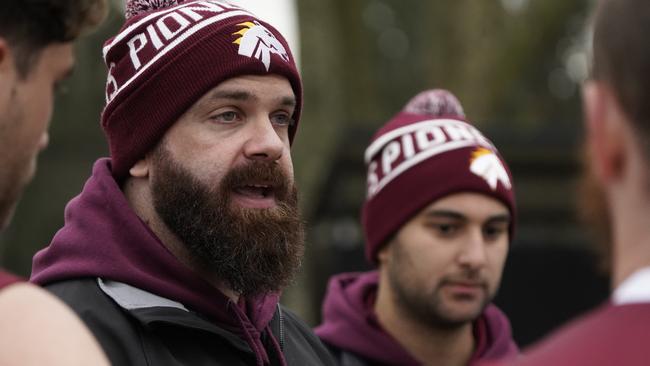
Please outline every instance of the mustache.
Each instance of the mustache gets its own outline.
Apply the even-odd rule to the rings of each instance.
[[[271,187],[274,194],[280,201],[285,200],[289,197],[293,183],[286,172],[276,162],[270,161],[252,161],[252,162],[232,168],[223,178],[221,184],[222,191],[230,191],[242,186],[262,183]]]
[[[464,273],[463,274],[453,275],[447,276],[442,278],[439,285],[441,287],[447,285],[455,285],[474,286],[483,288],[487,290],[488,286],[487,280],[478,274]]]

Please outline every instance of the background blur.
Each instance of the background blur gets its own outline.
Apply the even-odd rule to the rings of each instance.
[[[363,239],[359,224],[359,211],[365,195],[365,169],[361,158],[372,134],[420,90],[436,87],[449,89],[460,98],[467,115],[498,146],[513,171],[520,213],[516,239],[512,246],[500,293],[496,301],[511,318],[515,337],[524,346],[576,314],[594,306],[607,296],[608,279],[598,273],[591,241],[579,225],[575,212],[581,129],[579,82],[587,75],[585,27],[591,0],[440,0],[436,1],[392,0],[308,0],[271,2],[262,0],[247,0],[263,18],[278,18],[298,50],[305,88],[305,108],[293,151],[297,180],[301,189],[303,211],[309,227],[306,262],[297,283],[285,293],[283,301],[312,324],[319,323],[320,305],[329,274],[368,268],[363,259]],[[77,44],[77,67],[65,93],[59,96],[51,131],[50,148],[40,157],[38,175],[28,188],[9,229],[0,239],[0,264],[27,277],[33,253],[46,245],[63,222],[63,208],[68,200],[79,193],[97,157],[107,155],[107,146],[99,126],[99,115],[104,103],[105,67],[100,56],[101,44],[120,28],[123,18],[117,5],[102,28]]]

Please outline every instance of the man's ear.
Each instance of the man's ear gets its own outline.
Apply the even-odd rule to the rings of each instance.
[[[390,242],[385,244],[377,251],[377,261],[379,265],[382,265],[387,263],[389,259],[390,255]]]
[[[5,38],[0,37],[0,77],[3,77],[15,72],[14,67],[14,61],[11,48],[8,42]]]
[[[149,175],[150,161],[149,154],[145,158],[141,159],[134,164],[129,170],[130,175],[135,178],[147,178]]]
[[[0,106],[6,105],[11,99],[15,89],[17,79],[17,71],[15,67],[14,57],[12,53],[12,50],[8,42],[5,38],[0,37]]]
[[[627,122],[618,102],[611,89],[604,83],[597,81],[587,81],[583,87],[583,99],[584,119],[586,134],[586,143],[589,162],[597,179],[602,183],[608,183],[621,177],[624,171],[626,159],[626,136]]]
[[[7,42],[4,38],[0,37],[0,65],[4,65],[9,59],[9,46]]]

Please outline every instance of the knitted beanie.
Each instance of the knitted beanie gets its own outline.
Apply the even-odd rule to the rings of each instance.
[[[516,209],[511,173],[494,145],[479,131],[466,120],[461,106],[456,97],[447,91],[438,89],[425,91],[417,95],[396,115],[375,134],[370,145],[365,152],[365,161],[368,167],[367,180],[367,196],[362,211],[362,223],[366,241],[366,256],[370,262],[376,264],[378,251],[410,219],[431,203],[447,195],[463,192],[481,193],[499,200],[509,209],[512,219],[509,230],[511,240],[514,230]]]
[[[101,124],[108,139],[114,178],[121,180],[128,176],[128,170],[158,143],[170,126],[205,93],[227,79],[239,76],[276,74],[287,78],[297,99],[297,105],[293,117],[295,124],[289,129],[289,137],[292,142],[300,116],[302,101],[302,85],[293,56],[285,39],[275,28],[257,18],[246,10],[222,1],[210,0],[201,1],[173,0],[127,0],[127,20],[117,35],[107,41],[103,48],[104,59],[108,68],[106,91],[106,105],[102,113]]]

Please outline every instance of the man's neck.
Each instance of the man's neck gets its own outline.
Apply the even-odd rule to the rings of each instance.
[[[647,249],[650,248],[650,232],[647,236],[638,238],[634,240],[631,237],[635,235],[621,235],[624,237],[619,239],[614,239],[613,252],[612,250],[613,259],[611,284],[612,290],[617,288],[628,278],[634,273],[639,270],[646,267],[650,267],[650,251]]]
[[[646,183],[638,183],[638,181],[647,182],[647,178],[636,177],[629,179],[624,183],[609,190],[609,201],[612,230],[612,289],[616,288],[626,279],[639,269],[650,266],[650,200],[648,196]]]
[[[457,366],[466,365],[471,358],[475,348],[475,343],[471,322],[456,328],[447,328],[433,327],[425,323],[420,319],[414,319],[398,305],[387,287],[380,285],[374,308],[376,314],[382,327],[414,358],[424,365]]]
[[[222,281],[211,274],[193,260],[187,249],[186,245],[170,230],[157,213],[152,204],[153,201],[149,190],[145,188],[143,182],[129,179],[123,187],[124,194],[131,207],[140,218],[156,235],[161,242],[179,262],[196,273],[234,302],[237,303],[239,299],[239,294],[225,285]]]
[[[635,272],[642,268],[650,266],[650,176],[649,165],[646,154],[646,148],[642,145],[643,139],[639,139],[629,121],[623,120],[620,130],[624,139],[622,147],[618,153],[616,163],[608,179],[603,179],[603,190],[609,211],[608,214],[611,221],[612,243],[612,282],[611,287],[615,289]],[[612,118],[624,119],[623,116],[614,115]]]

